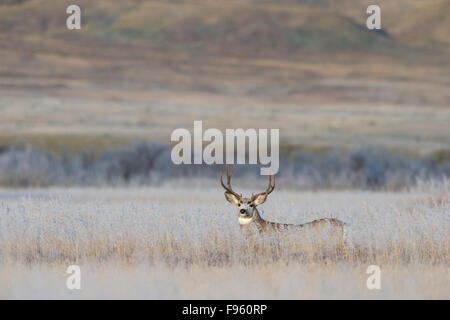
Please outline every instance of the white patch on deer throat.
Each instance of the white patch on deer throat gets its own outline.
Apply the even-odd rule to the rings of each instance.
[[[252,218],[246,218],[240,217],[238,218],[239,220],[240,225],[248,225],[252,220]]]

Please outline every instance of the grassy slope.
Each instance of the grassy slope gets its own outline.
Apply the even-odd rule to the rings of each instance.
[[[129,1],[79,1],[83,11],[83,30],[81,37],[104,39],[110,41],[150,41],[154,44],[173,45],[174,40],[186,45],[194,43],[225,48],[229,45],[237,45],[240,52],[246,48],[260,52],[265,50],[267,45],[276,45],[278,57],[285,50],[290,51],[298,49],[308,50],[325,49],[345,50],[362,49],[373,49],[377,47],[392,46],[394,42],[399,44],[398,48],[410,42],[418,44],[427,44],[430,40],[441,49],[447,50],[450,37],[447,32],[449,7],[448,2],[439,0],[425,2],[419,1],[394,1],[382,6],[383,26],[396,38],[389,41],[379,33],[370,32],[364,26],[366,16],[365,9],[370,1],[348,1],[344,4],[329,0],[323,2],[322,6],[307,4],[292,4],[288,1],[277,3],[266,2],[260,4],[244,1],[153,1],[145,2]],[[16,33],[48,37],[72,37],[64,28],[65,17],[62,13],[71,1],[61,1],[35,0],[22,3],[18,5],[0,5],[0,30],[4,33]]]
[[[147,136],[167,142],[167,134],[176,126],[191,126],[194,119],[205,119],[211,127],[249,126],[257,121],[262,128],[277,119],[290,143],[348,144],[353,134],[381,145],[389,141],[414,146],[416,142],[425,143],[427,150],[441,148],[448,135],[443,124],[449,116],[443,107],[432,114],[426,108],[447,106],[450,98],[448,91],[448,34],[444,31],[448,23],[448,5],[443,1],[414,1],[396,0],[382,5],[385,34],[368,31],[364,26],[366,1],[284,1],[280,2],[218,1],[79,1],[83,11],[83,28],[80,32],[65,30],[65,9],[70,1],[33,0],[14,5],[0,5],[0,89],[2,96],[0,104],[4,112],[0,128],[4,141],[16,136],[63,135],[70,137],[86,134],[92,135]],[[314,106],[337,106],[338,110],[328,107],[325,115]],[[354,113],[360,108],[367,108],[367,114]],[[299,126],[304,132],[303,141],[297,133]],[[402,106],[404,113],[397,113],[397,106]]]
[[[442,47],[448,49],[450,45],[450,2],[443,0],[433,1],[421,2],[401,12],[399,16],[395,17],[389,17],[388,22],[393,34],[400,38],[406,43],[417,45]]]

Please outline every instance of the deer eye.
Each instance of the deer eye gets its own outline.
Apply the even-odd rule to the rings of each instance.
[[[254,204],[250,204],[250,207],[254,207]]]

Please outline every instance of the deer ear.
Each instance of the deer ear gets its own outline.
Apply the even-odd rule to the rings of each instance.
[[[253,199],[253,203],[256,205],[259,205],[264,203],[266,201],[267,197],[268,194],[266,193],[263,193],[256,195],[254,201]]]
[[[237,205],[239,204],[239,200],[236,196],[231,193],[227,192],[224,193],[224,194],[227,201],[233,204]]]

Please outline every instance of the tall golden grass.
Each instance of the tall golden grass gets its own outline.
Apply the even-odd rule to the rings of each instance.
[[[31,276],[53,279],[41,284],[42,292],[32,297],[52,297],[51,284],[60,278],[58,286],[64,286],[65,268],[71,264],[81,265],[83,270],[89,270],[89,290],[84,297],[121,297],[119,286],[98,282],[107,274],[117,272],[118,283],[131,277],[136,283],[136,291],[129,287],[129,297],[202,298],[224,297],[243,298],[244,294],[239,292],[239,275],[249,281],[248,286],[258,288],[272,287],[270,292],[251,293],[252,297],[280,298],[292,293],[292,298],[372,297],[365,291],[366,267],[373,264],[379,265],[391,282],[388,286],[389,290],[375,296],[389,298],[448,297],[448,289],[442,288],[434,292],[430,286],[441,285],[437,278],[448,281],[449,245],[449,209],[448,186],[443,185],[401,193],[339,192],[300,193],[291,191],[279,191],[262,208],[264,218],[275,221],[297,223],[328,216],[339,218],[349,224],[345,250],[334,251],[308,236],[296,234],[273,238],[261,236],[250,240],[239,230],[236,209],[227,204],[219,190],[188,189],[173,187],[128,189],[61,189],[1,192],[0,241],[0,295],[7,297],[29,297],[23,291],[26,286],[40,286]],[[153,281],[159,280],[181,289],[168,292],[155,291],[155,286],[138,285],[137,277],[151,273]],[[309,284],[299,283],[302,292],[292,292],[288,285],[289,281],[298,282],[296,272],[308,278]],[[204,285],[202,290],[187,291],[181,288],[195,279]],[[339,293],[338,287],[348,281],[355,289]],[[16,284],[6,281],[11,277],[20,279]]]

